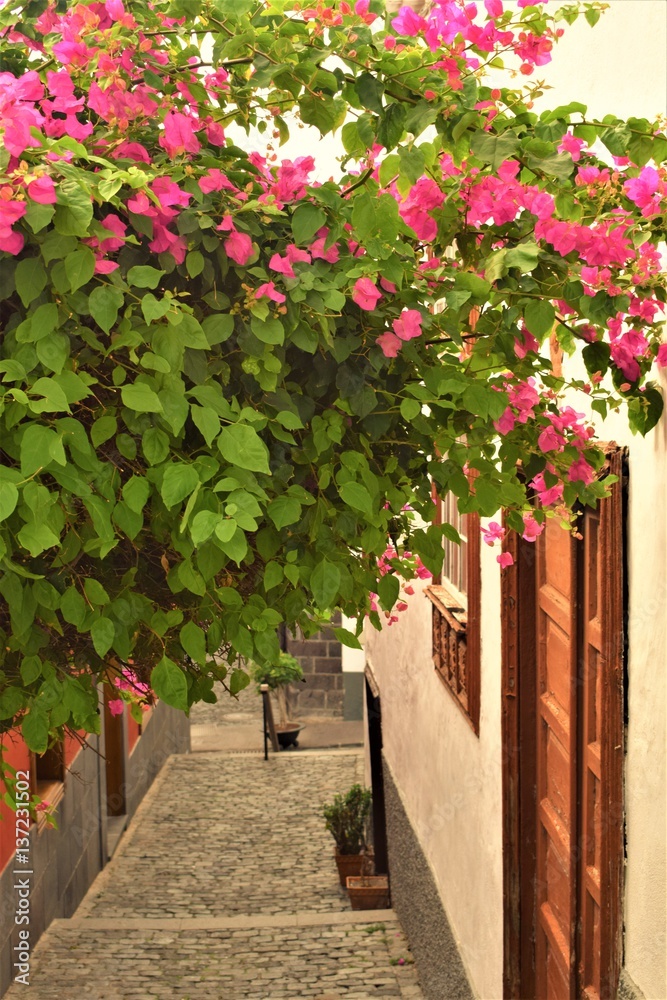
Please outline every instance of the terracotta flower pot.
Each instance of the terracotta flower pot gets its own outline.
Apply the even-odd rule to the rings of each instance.
[[[348,876],[347,881],[347,887],[352,910],[372,910],[389,908],[389,895],[388,876],[383,875],[379,876]]]
[[[357,876],[361,875],[364,869],[364,863],[367,862],[367,856],[362,854],[340,854],[335,851],[335,857],[336,865],[338,870],[340,883],[343,888],[346,888],[346,880],[348,876]]]

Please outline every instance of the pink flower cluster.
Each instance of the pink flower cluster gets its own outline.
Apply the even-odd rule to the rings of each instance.
[[[152,694],[149,685],[140,681],[135,671],[131,667],[123,666],[120,676],[113,677],[114,686],[126,696],[109,700],[108,704],[111,714],[116,716],[122,714],[126,703],[134,702],[142,705],[143,708],[148,708],[148,700]]]
[[[432,574],[423,564],[419,556],[413,556],[411,552],[407,551],[400,557],[393,546],[389,545],[385,551],[378,559],[378,569],[381,576],[394,571],[391,561],[400,558],[405,567],[406,560],[410,565],[415,578],[422,579],[430,579]],[[399,621],[398,613],[405,612],[410,605],[403,599],[399,599],[392,610],[382,612],[389,627]],[[403,597],[414,595],[415,591],[411,583],[401,580],[401,592]],[[370,592],[370,611],[379,613],[378,595]]]
[[[422,17],[409,6],[403,6],[391,23],[395,33],[405,37],[422,37],[433,53],[444,46],[459,52],[462,44],[471,46],[481,53],[489,53],[495,50],[511,49],[522,61],[521,72],[529,75],[535,66],[544,66],[550,61],[554,40],[562,34],[562,29],[554,30],[549,27],[539,35],[525,29],[516,34],[506,26],[499,28],[495,22],[505,14],[503,0],[484,0],[486,18],[485,23],[478,22],[479,6],[464,0],[437,0]],[[476,69],[477,60],[468,55],[459,60],[455,71],[460,81],[461,73],[466,64]],[[524,7],[529,3],[538,6],[548,0],[519,0],[519,7]],[[462,85],[451,79],[450,84],[457,90]],[[453,66],[440,66],[451,74]]]

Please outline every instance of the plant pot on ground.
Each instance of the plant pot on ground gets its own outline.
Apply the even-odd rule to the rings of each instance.
[[[332,802],[322,807],[322,814],[326,822],[326,828],[333,836],[335,843],[335,858],[341,886],[346,888],[346,880],[348,876],[361,874],[365,864],[367,870],[372,863],[370,859],[371,855],[367,841],[367,827],[371,804],[371,791],[355,783],[346,794],[337,794]]]
[[[390,908],[388,876],[384,875],[372,876],[363,874],[359,876],[349,876],[346,882],[352,910],[373,910]]]
[[[304,680],[303,671],[299,661],[290,654],[283,651],[275,663],[267,665],[261,665],[253,662],[250,667],[251,676],[256,683],[258,692],[263,684],[267,684],[270,690],[274,694],[278,709],[278,722],[276,726],[276,733],[280,746],[285,749],[291,746],[298,746],[298,736],[303,726],[296,722],[289,720],[287,689],[289,684]]]

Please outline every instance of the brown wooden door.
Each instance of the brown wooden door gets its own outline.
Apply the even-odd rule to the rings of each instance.
[[[554,521],[550,521],[536,544],[537,628],[537,721],[536,942],[536,996],[553,1000],[568,1000],[574,995],[576,876],[577,684],[578,625],[576,599],[577,575],[576,541]]]
[[[623,853],[622,768],[623,740],[623,661],[624,657],[622,453],[616,449],[610,456],[607,469],[620,478],[609,499],[581,514],[577,539],[550,522],[534,547],[516,539],[511,542],[515,565],[503,582],[504,764],[505,996],[527,1000],[615,1000],[621,956],[621,923],[620,908]]]

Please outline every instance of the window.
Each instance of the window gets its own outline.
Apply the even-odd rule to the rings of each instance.
[[[64,792],[65,764],[63,743],[59,741],[41,755],[31,754],[31,760],[32,792],[37,795],[52,808],[60,801]],[[45,825],[46,818],[44,813],[40,813],[38,819],[38,830]]]
[[[432,604],[433,662],[438,675],[472,726],[475,733],[479,734],[480,653],[480,599],[481,595],[480,564],[480,527],[478,514],[459,514],[456,496],[449,494],[443,500],[439,500],[438,522],[452,524],[459,532],[461,544],[445,539],[442,578],[427,588],[426,592]]]

